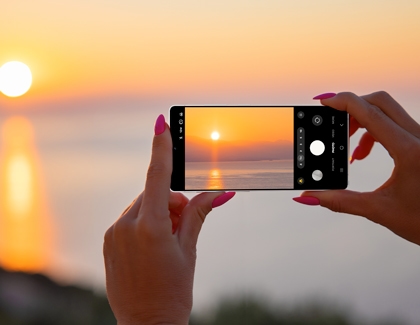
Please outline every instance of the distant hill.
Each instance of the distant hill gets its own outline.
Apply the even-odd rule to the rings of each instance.
[[[230,142],[220,140],[216,141],[204,139],[197,137],[187,137],[186,142],[186,161],[193,162],[199,162],[212,161],[216,155],[218,161],[247,161],[270,160],[293,159],[293,143],[288,141],[256,142],[247,141],[237,142]]]
[[[115,325],[116,321],[105,296],[96,296],[92,291],[72,286],[61,286],[42,274],[29,274],[21,272],[8,272],[0,268],[0,325]],[[364,321],[359,315],[355,315],[352,308],[334,300],[332,301],[319,297],[315,300],[307,298],[300,302],[278,305],[268,300],[251,293],[244,296],[233,296],[220,300],[210,313],[194,313],[189,323],[191,325],[327,325],[379,325],[403,325],[408,323],[401,319],[388,314],[384,320]]]
[[[0,324],[15,325],[71,325],[75,324],[92,325],[102,325],[110,324],[115,325],[116,321],[105,296],[97,296],[91,290],[79,288],[75,286],[61,286],[42,274],[29,274],[21,272],[9,272],[0,268]]]

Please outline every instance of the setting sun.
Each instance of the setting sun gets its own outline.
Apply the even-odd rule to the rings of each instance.
[[[211,135],[211,139],[214,140],[218,140],[220,138],[220,134],[216,131],[214,131]]]
[[[20,96],[24,94],[28,91],[31,86],[32,82],[32,74],[28,66],[21,62],[15,61],[11,61],[6,63],[0,67],[0,91],[4,94],[9,97],[16,97]]]

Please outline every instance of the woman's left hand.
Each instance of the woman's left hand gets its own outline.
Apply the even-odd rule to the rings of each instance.
[[[166,124],[163,115],[160,115],[156,123],[151,162],[149,168],[144,192],[124,211],[122,215],[105,233],[104,251],[107,291],[109,302],[119,325],[132,324],[187,324],[192,307],[192,294],[196,255],[196,245],[199,233],[206,216],[213,208],[223,204],[233,197],[233,192],[223,192],[201,193],[190,200],[180,193],[170,192],[170,185],[172,169],[172,142],[169,128]]]

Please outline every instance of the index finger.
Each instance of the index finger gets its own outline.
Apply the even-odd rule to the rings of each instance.
[[[169,128],[165,122],[164,116],[160,115],[156,121],[155,130],[155,135],[153,141],[151,162],[147,174],[146,182],[141,210],[147,210],[146,215],[157,217],[167,218],[168,214],[168,206],[170,191],[170,187],[172,168],[172,139],[170,133]]]
[[[412,136],[388,117],[382,110],[352,93],[344,92],[336,95],[336,96],[322,100],[322,104],[327,105],[342,111],[346,111],[357,120],[360,125],[368,130],[370,134],[386,148],[391,155],[403,153],[412,145]]]

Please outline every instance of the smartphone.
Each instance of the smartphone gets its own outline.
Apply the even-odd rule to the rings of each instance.
[[[170,125],[173,144],[173,169],[171,183],[171,190],[176,191],[266,190],[345,189],[348,183],[349,118],[347,113],[325,106],[173,106],[170,110]]]

